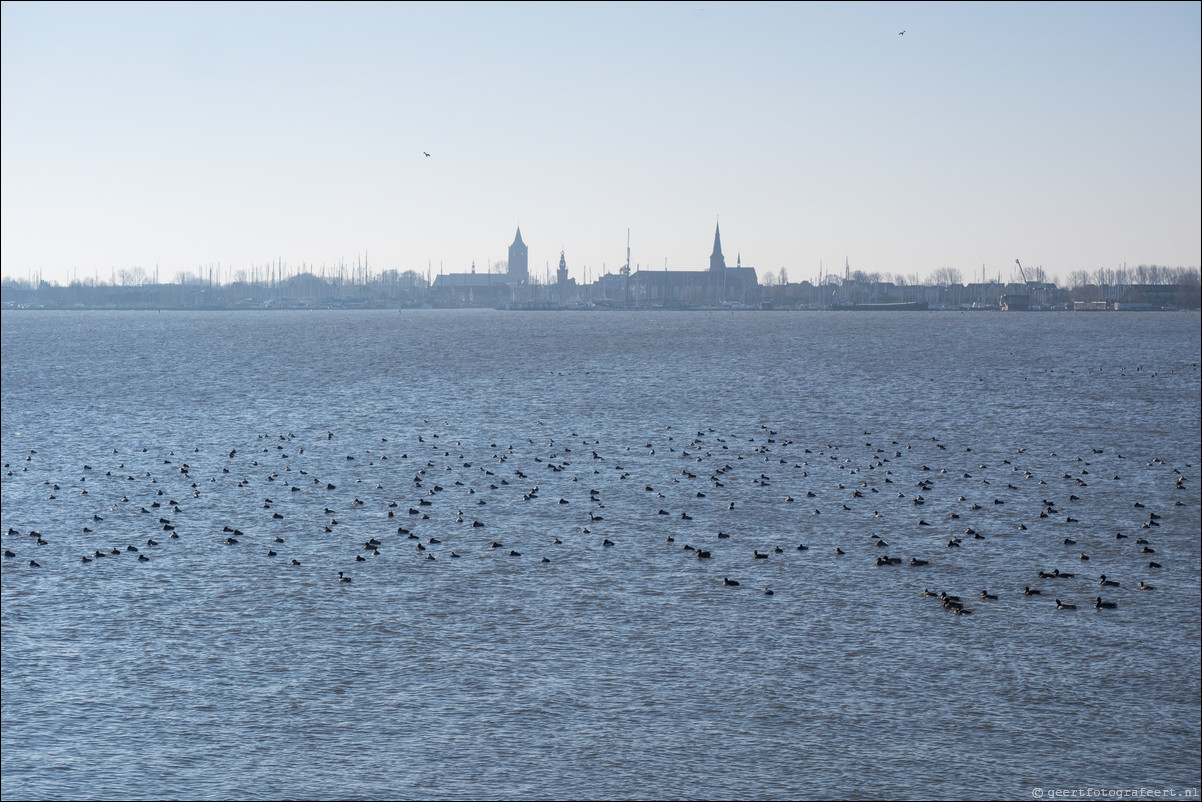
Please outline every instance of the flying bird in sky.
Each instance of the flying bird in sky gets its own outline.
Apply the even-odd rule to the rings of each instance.
[[[906,31],[905,30],[901,30],[898,35],[904,35]]]
[[[430,157],[431,155],[431,154],[427,152],[423,152],[425,157]]]

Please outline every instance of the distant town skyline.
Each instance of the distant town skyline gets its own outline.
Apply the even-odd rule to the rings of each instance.
[[[1010,4],[814,3],[409,3],[81,4],[5,2],[2,7],[1,269],[5,277],[67,283],[138,268],[164,281],[219,268],[224,277],[277,263],[321,274],[367,262],[372,272],[463,273],[504,261],[518,225],[528,246],[530,276],[555,275],[562,250],[569,276],[581,283],[621,269],[629,236],[632,270],[705,270],[718,223],[727,260],[798,282],[851,270],[923,279],[940,269],[959,270],[965,281],[1015,278],[1015,259],[1064,283],[1074,271],[1146,264],[1188,268],[1202,265],[1202,7],[1197,3]]]

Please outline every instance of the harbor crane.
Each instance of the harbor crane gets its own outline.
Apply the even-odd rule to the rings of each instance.
[[[1035,309],[1039,308],[1037,301],[1037,287],[1036,283],[1029,280],[1022,267],[1020,260],[1016,258],[1015,261],[1023,281],[1026,291],[1028,308]]]

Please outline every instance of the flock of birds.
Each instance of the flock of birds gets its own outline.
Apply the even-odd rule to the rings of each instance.
[[[224,449],[116,448],[85,464],[49,465],[36,449],[4,465],[5,568],[67,570],[66,565],[171,561],[180,547],[245,549],[246,557],[301,567],[317,553],[296,544],[322,544],[321,554],[340,554],[329,580],[350,586],[353,566],[391,554],[427,562],[528,557],[547,565],[566,542],[611,555],[630,547],[715,565],[707,575],[729,588],[753,584],[754,564],[785,560],[804,566],[827,560],[908,572],[904,582],[958,616],[1012,597],[1045,599],[1055,610],[1116,609],[1121,593],[1154,591],[1150,575],[1164,567],[1159,529],[1172,508],[1186,506],[1187,473],[1158,459],[1138,460],[1097,449],[1069,458],[1017,448],[1008,456],[976,457],[971,446],[929,439],[905,443],[864,434],[860,442],[804,446],[766,425],[743,433],[663,428],[635,441],[614,446],[571,432],[550,433],[538,422],[520,443],[476,443],[453,435],[450,424],[425,423],[412,432],[367,440],[328,433],[263,435]],[[981,557],[980,583],[1009,581],[1008,587],[939,589],[928,587],[942,563],[972,574],[974,549]],[[1119,470],[1161,487],[1159,511],[1133,496]],[[1014,575],[988,568],[1017,561],[1032,563]],[[1063,560],[1056,568],[1037,561]]]

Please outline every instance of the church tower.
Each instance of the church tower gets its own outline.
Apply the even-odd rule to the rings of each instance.
[[[557,271],[557,283],[560,288],[565,288],[568,280],[568,273],[564,251],[561,250],[561,256]]]
[[[509,246],[508,275],[511,283],[516,284],[528,282],[528,253],[527,246],[522,240],[519,225],[514,242]]]
[[[713,252],[710,257],[710,270],[714,272],[723,271],[726,269],[724,258],[721,249],[719,228],[716,222],[714,245]]]

